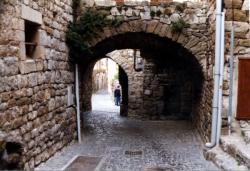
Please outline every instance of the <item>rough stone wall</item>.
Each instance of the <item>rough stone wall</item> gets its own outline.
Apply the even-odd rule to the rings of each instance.
[[[65,42],[65,32],[67,24],[72,18],[71,0],[63,0],[59,1],[55,0],[48,1],[44,0],[39,1],[35,0],[0,0],[0,85],[0,129],[4,131],[8,134],[21,139],[23,143],[24,152],[23,161],[25,164],[25,169],[32,169],[40,163],[45,161],[59,150],[74,140],[76,136],[76,126],[75,109],[73,105],[67,103],[68,91],[68,87],[73,87],[74,77],[74,72],[71,71],[68,62],[68,54]],[[31,21],[39,25],[38,36],[36,39],[38,51],[33,58],[26,58],[25,45],[25,20]]]
[[[223,94],[222,113],[223,121],[222,125],[223,127],[227,126],[227,121],[229,97],[229,69],[230,47],[230,36],[232,21],[234,21],[235,25],[235,34],[234,41],[235,47],[234,53],[235,57],[234,58],[234,73],[233,108],[233,113],[236,117],[237,99],[237,95],[238,73],[238,59],[241,57],[245,58],[249,58],[250,50],[249,52],[250,43],[249,34],[250,36],[249,12],[249,8],[247,4],[249,4],[249,0],[235,0],[237,1],[226,0],[224,1],[225,7],[224,11],[225,13],[225,61],[223,89]],[[213,84],[213,76],[212,78],[214,62],[215,54],[215,1],[211,0],[213,1],[209,1],[209,9],[207,14],[208,18],[208,31],[209,35],[208,46],[208,52],[207,56],[208,62],[207,86],[208,87],[207,92],[205,96],[212,96]],[[211,128],[211,121],[207,122],[207,124],[203,125],[199,118],[197,122],[201,129],[199,130],[204,130],[209,136]],[[211,109],[209,109],[211,112],[212,101],[209,101],[207,106]],[[208,117],[209,121],[212,117]],[[206,140],[208,138],[204,136]]]
[[[197,113],[200,113],[195,119],[196,126],[198,127],[198,130],[204,141],[208,141],[210,136],[211,125],[212,113],[212,108],[213,86],[213,73],[214,61],[214,57],[215,51],[214,53],[215,39],[215,5],[215,1],[210,1],[207,5],[207,23],[206,28],[207,32],[205,33],[208,39],[207,38],[207,42],[206,59],[204,62],[205,69],[204,70],[204,79],[203,90],[201,96],[202,97],[199,104],[202,107],[198,109]]]
[[[227,122],[229,97],[229,69],[230,47],[230,36],[232,21],[233,20],[235,25],[234,54],[235,55],[234,60],[234,75],[233,106],[233,115],[236,116],[237,100],[237,95],[238,73],[238,59],[242,57],[245,58],[249,58],[250,53],[249,49],[250,45],[250,37],[249,10],[247,6],[247,0],[244,1],[240,0],[235,0],[233,1],[229,0],[224,1],[225,7],[224,11],[225,13],[225,50],[224,48],[225,61],[223,89],[222,116],[223,121],[222,124],[223,127],[227,126]],[[207,14],[208,18],[208,29],[209,37],[208,44],[209,48],[207,52],[208,65],[207,74],[207,80],[208,85],[207,86],[208,90],[205,92],[209,92],[206,97],[210,96],[212,100],[213,78],[213,70],[215,54],[215,1],[211,0],[209,3],[209,9]],[[211,100],[207,102],[210,105],[206,105],[209,107],[209,117],[205,118],[201,117],[201,118],[197,120],[197,125],[199,125],[200,129],[208,135],[210,134],[211,126],[211,110],[212,102]],[[205,125],[199,120],[204,120],[209,118],[209,122]],[[204,136],[205,140],[208,138]],[[203,114],[199,116],[204,116]]]
[[[144,41],[140,41],[141,39],[134,34],[135,40],[131,41],[132,36],[126,39],[126,33],[144,33],[153,34],[161,38],[165,38],[172,41],[173,43],[177,43],[189,51],[197,60],[202,68],[203,75],[204,77],[203,86],[201,86],[201,97],[199,103],[193,106],[194,115],[195,124],[202,135],[207,139],[209,135],[210,126],[212,94],[213,51],[212,44],[214,37],[209,34],[210,22],[208,12],[210,6],[205,2],[197,3],[187,2],[183,12],[176,10],[177,3],[170,2],[156,3],[150,6],[146,4],[135,4],[123,6],[104,5],[98,4],[88,4],[88,8],[96,5],[97,10],[106,10],[106,12],[110,13],[109,18],[114,18],[123,19],[123,24],[117,28],[104,28],[104,32],[95,37],[88,43],[93,47],[93,52],[97,51],[99,55],[108,50],[106,49],[114,50],[118,47],[120,49],[125,48],[133,48],[137,49],[144,48],[154,48],[157,43],[151,40],[153,39],[148,40],[145,36]],[[171,32],[171,24],[180,18],[182,18],[191,25],[188,29],[184,29],[181,34],[175,34]],[[116,37],[120,37],[120,41],[116,41]],[[109,40],[114,42],[105,44]],[[95,45],[99,49],[95,49]]]
[[[94,62],[89,63],[89,65],[82,67],[80,67],[80,73],[81,73],[79,77],[80,77],[79,82],[80,100],[80,109],[82,112],[91,111],[92,109],[92,103],[91,99],[93,91],[93,83],[92,79],[93,73],[93,69],[96,62],[97,61],[92,61]],[[85,118],[82,118],[82,122],[84,119]]]
[[[193,80],[190,76],[198,73],[193,73],[186,70],[185,67],[181,68],[177,68],[176,65],[181,65],[176,63],[172,63],[169,65],[165,64],[162,66],[156,65],[153,61],[149,59],[146,63],[144,69],[144,77],[143,88],[144,86],[143,95],[143,108],[141,109],[145,115],[152,119],[190,119],[197,116],[191,116],[196,114],[193,110],[194,106],[199,99],[197,97],[195,100],[195,89],[199,89],[197,87],[195,88],[193,84]],[[197,81],[202,85],[202,78],[197,77]],[[189,66],[190,68],[193,66]]]
[[[110,5],[96,4],[87,4],[91,7],[95,6],[99,10],[106,10],[107,13],[110,13],[109,18],[114,18],[123,19],[123,24],[117,28],[104,28],[104,32],[93,38],[89,43],[93,47],[92,52],[104,55],[110,50],[132,48],[136,49],[145,48],[152,49],[156,47],[157,42],[152,39],[147,40],[146,36],[144,40],[148,44],[141,43],[143,39],[136,35],[137,32],[139,34],[144,33],[153,34],[162,38],[164,38],[180,45],[190,52],[195,58],[201,66],[204,78],[203,83],[200,87],[201,94],[200,100],[192,106],[192,109],[182,109],[185,110],[192,110],[192,116],[194,116],[195,124],[202,135],[207,139],[209,135],[210,126],[212,94],[213,50],[212,41],[213,43],[213,37],[208,34],[213,32],[210,28],[209,24],[212,23],[209,19],[210,15],[207,12],[212,9],[207,2],[198,3],[186,2],[186,5],[183,11],[178,11],[176,7],[179,3],[169,2],[151,4],[151,6],[146,3],[128,4],[125,5],[116,6],[109,4]],[[171,33],[171,24],[180,18],[183,18],[186,22],[190,24],[189,28],[185,29],[179,34]],[[134,41],[130,41],[133,36],[126,38],[126,33],[134,33]],[[131,103],[136,101],[137,97],[132,95]],[[132,103],[135,107],[138,103]],[[156,108],[160,108],[164,105],[160,105]],[[120,40],[116,40],[117,36]],[[109,43],[105,44],[109,39]]]
[[[127,108],[127,116],[131,118],[142,119],[191,119],[195,113],[196,105],[199,101],[199,97],[194,97],[198,95],[196,91],[202,84],[202,77],[197,76],[199,71],[192,69],[186,69],[187,64],[191,68],[195,68],[193,63],[186,62],[185,60],[177,62],[169,62],[172,60],[167,60],[168,62],[164,62],[163,60],[154,58],[153,56],[147,58],[143,60],[143,66],[142,71],[135,71],[134,66],[134,50],[130,49],[131,50],[117,50],[106,55],[116,62],[122,69],[128,78],[128,94],[123,93],[123,97],[128,97],[128,103],[124,98],[125,105]],[[86,82],[90,88],[89,84],[93,78],[87,76],[91,72],[86,72],[84,77],[89,79],[84,81],[83,84],[86,90]],[[85,99],[91,99],[89,91],[81,91],[84,95]],[[195,88],[194,80],[200,83]],[[126,83],[122,82],[122,88],[126,88]],[[124,106],[122,106],[121,115],[123,115]],[[189,54],[181,54],[184,56]]]
[[[225,22],[225,42],[226,40],[225,49],[225,63],[224,78],[224,82],[223,89],[224,87],[223,96],[223,105],[224,109],[223,111],[223,115],[226,119],[228,111],[229,86],[229,81],[230,77],[229,73],[230,45],[230,34],[232,26],[232,21],[234,21],[235,30],[234,45],[235,43],[234,52],[234,56],[235,54],[234,61],[234,90],[233,94],[234,102],[233,108],[234,110],[233,112],[236,117],[237,99],[238,76],[238,64],[239,58],[249,58],[250,60],[250,26],[249,5],[248,7],[249,1],[247,0],[236,0],[232,2],[228,0],[226,0],[225,3],[225,17],[226,15]]]

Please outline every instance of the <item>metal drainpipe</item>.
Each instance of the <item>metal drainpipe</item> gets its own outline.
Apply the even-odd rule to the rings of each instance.
[[[76,99],[77,115],[77,124],[78,138],[78,142],[81,143],[81,133],[80,118],[80,109],[79,94],[79,79],[78,68],[78,64],[75,64],[75,89]]]
[[[225,37],[224,39],[225,31],[225,23],[224,25],[225,18],[225,14],[226,13],[222,12],[222,17],[221,34],[221,49],[220,66],[220,81],[219,96],[218,109],[218,113],[217,134],[217,144],[219,143],[221,131],[222,119],[222,102],[223,94],[222,96],[223,89],[223,85],[224,69],[224,49]]]
[[[220,68],[221,44],[221,30],[222,12],[222,4],[221,0],[216,0],[216,24],[215,51],[215,58],[214,77],[214,87],[212,113],[212,123],[211,138],[211,142],[206,143],[205,145],[207,148],[211,148],[215,146],[216,146],[217,140],[216,141],[217,134],[218,116],[218,108],[219,92],[220,74]]]
[[[232,127],[232,117],[233,113],[232,109],[233,99],[233,80],[234,64],[234,23],[232,23],[231,37],[230,40],[230,77],[229,94],[229,104],[228,121],[229,128],[228,132],[230,136],[231,133]]]

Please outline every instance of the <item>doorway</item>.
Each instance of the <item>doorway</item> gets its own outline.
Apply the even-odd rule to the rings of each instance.
[[[239,64],[238,83],[238,97],[237,110],[237,114],[236,118],[239,120],[249,120],[250,118],[250,108],[249,110],[250,102],[250,85],[249,87],[250,81],[250,60],[245,58],[241,59],[239,59]]]

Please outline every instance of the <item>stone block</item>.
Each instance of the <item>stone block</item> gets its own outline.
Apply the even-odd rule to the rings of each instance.
[[[23,27],[25,27],[24,22],[24,20],[22,19],[17,18],[13,18],[12,21],[13,25],[13,29],[18,30],[24,31],[25,28]]]
[[[241,9],[242,8],[243,0],[225,0],[224,2],[226,10],[227,9],[232,9],[230,8]]]
[[[35,57],[33,58],[44,59],[45,57],[45,50],[44,46],[41,46],[39,44],[36,48],[36,49],[33,56]]]
[[[98,6],[115,6],[116,5],[116,1],[112,0],[95,0],[95,5]]]
[[[16,30],[14,34],[15,34],[14,39],[15,41],[19,41],[24,42],[25,40],[25,32],[21,30]]]
[[[34,72],[37,70],[36,63],[34,60],[28,60],[20,62],[19,69],[21,73],[21,74],[25,74],[29,73]]]
[[[150,20],[151,18],[150,12],[146,12],[148,11],[144,12],[141,12],[140,15],[141,19],[144,20]]]
[[[8,57],[4,58],[4,60],[0,60],[0,76],[9,76],[18,74],[18,62],[16,58],[12,57]]]
[[[150,21],[147,26],[146,32],[149,33],[155,32],[154,31],[156,27],[159,22],[156,20],[152,20],[154,21]]]
[[[164,16],[166,17],[161,17],[160,20],[161,23],[167,24],[171,24],[171,22],[168,16]]]
[[[248,39],[240,39],[239,38],[238,43],[240,46],[250,47],[250,40]]]
[[[42,14],[40,12],[33,9],[27,6],[22,4],[22,18],[29,21],[36,23],[40,25],[42,24]]]
[[[111,9],[111,13],[113,16],[117,15],[121,15],[118,9],[116,8],[118,7],[114,7]]]
[[[42,71],[43,69],[43,61],[36,61],[36,67],[37,71]]]
[[[24,42],[20,42],[19,47],[19,56],[20,60],[25,60],[26,58],[26,52],[25,43]]]
[[[247,14],[247,12],[242,10],[236,9],[231,10],[233,9],[227,9],[226,12],[225,17],[226,15],[226,20],[228,21],[232,20],[237,21],[247,22],[249,20]]]
[[[172,22],[176,22],[181,18],[179,14],[177,13],[173,13],[170,17],[170,21]]]
[[[146,95],[151,95],[152,94],[151,90],[145,90],[144,93]]]
[[[250,10],[250,4],[249,0],[244,0],[242,7],[242,10]]]
[[[235,26],[235,32],[244,33],[244,36],[246,32],[249,31],[249,23],[245,22],[234,22]],[[231,27],[232,23],[231,21],[226,21],[225,24],[225,30],[229,32],[231,31]]]
[[[39,45],[44,46],[50,45],[49,44],[47,37],[47,34],[44,30],[40,30],[38,31],[39,41]]]
[[[37,80],[37,73],[33,73],[29,74],[27,78],[28,84],[30,87],[38,86],[37,85],[38,81]]]

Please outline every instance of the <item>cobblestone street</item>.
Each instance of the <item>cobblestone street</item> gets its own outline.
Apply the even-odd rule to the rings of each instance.
[[[85,121],[84,125],[85,129],[83,133],[83,140],[82,144],[74,144],[68,147],[60,153],[57,154],[44,164],[40,165],[36,170],[63,170],[68,163],[76,156],[97,156],[103,157],[95,171],[129,171],[170,170],[218,170],[212,163],[208,162],[203,158],[202,149],[203,144],[199,138],[198,134],[187,121],[136,121],[120,117],[118,112],[96,111],[85,113]],[[99,96],[95,99],[103,99],[108,100],[103,96]]]
[[[111,98],[111,97],[106,90],[101,90],[97,92],[98,93],[92,95],[92,110],[95,111],[99,111],[112,112],[119,113],[120,107],[115,105],[114,101],[115,100]]]

